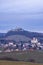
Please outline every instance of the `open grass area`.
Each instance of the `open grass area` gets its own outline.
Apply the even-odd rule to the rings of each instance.
[[[27,63],[29,62],[38,63],[43,63],[43,51],[17,51],[19,52],[14,51],[16,52],[11,52],[7,53],[9,52],[4,52],[0,53],[0,60],[1,60],[4,61],[2,60],[10,61],[14,63],[15,61],[19,62],[23,61]],[[2,61],[0,61],[0,62],[1,62]],[[17,64],[16,63],[16,65],[17,65]]]
[[[0,65],[43,65],[43,64],[35,63],[23,62],[18,62],[14,61],[16,62],[12,61],[0,61]]]
[[[12,52],[8,53],[4,52],[0,53],[0,60],[4,59],[2,60],[4,60],[17,61],[23,61],[30,62],[43,63],[43,51],[20,51],[16,52]]]

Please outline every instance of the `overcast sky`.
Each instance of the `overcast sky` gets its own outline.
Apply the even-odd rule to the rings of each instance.
[[[43,0],[0,0],[0,32],[5,32],[9,30],[10,29],[15,29],[16,27],[20,27],[27,30],[32,31],[37,31],[35,32],[39,31],[37,32],[43,32]]]

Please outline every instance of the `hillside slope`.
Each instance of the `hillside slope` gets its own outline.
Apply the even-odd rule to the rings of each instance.
[[[0,39],[9,40],[22,41],[28,41],[34,37],[36,37],[42,44],[43,42],[43,33],[40,33],[27,31],[21,28],[16,29],[10,30],[5,34],[3,33],[4,34],[0,34]]]

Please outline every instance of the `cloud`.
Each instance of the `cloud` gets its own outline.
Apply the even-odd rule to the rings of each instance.
[[[0,0],[0,31],[5,31],[9,29],[14,28],[16,26],[20,26],[26,29],[34,30],[38,30],[36,31],[40,30],[43,31],[41,30],[43,27],[43,0]],[[30,29],[29,27],[30,25]]]
[[[17,12],[15,13],[20,12],[33,12],[42,11],[43,7],[43,0],[0,0],[1,4],[0,2],[0,12]]]

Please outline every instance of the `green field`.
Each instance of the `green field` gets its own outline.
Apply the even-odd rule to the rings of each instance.
[[[43,51],[17,51],[19,52],[15,51],[13,52],[11,52],[7,53],[9,52],[4,52],[0,53],[0,60],[4,60],[11,61],[17,61],[17,62],[21,61],[28,62],[39,63],[43,63]]]
[[[24,62],[20,62],[8,61],[0,61],[0,65],[43,65],[43,64],[35,63]]]

